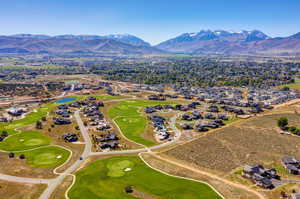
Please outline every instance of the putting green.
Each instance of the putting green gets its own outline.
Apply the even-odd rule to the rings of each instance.
[[[9,137],[4,140],[5,141],[0,142],[0,148],[1,150],[10,151],[18,151],[31,149],[42,146],[49,145],[51,142],[51,138],[38,131],[23,131],[19,134],[16,134]]]
[[[146,117],[142,115],[142,109],[146,107],[147,106],[162,105],[171,104],[175,104],[177,103],[165,101],[161,102],[157,101],[137,100],[125,100],[110,108],[108,113],[110,117],[114,120],[121,130],[126,137],[131,140],[136,142],[147,146],[151,146],[155,144],[155,142],[144,138],[142,136],[145,132],[147,125],[148,121]]]
[[[131,171],[131,169],[134,165],[135,164],[131,161],[127,160],[121,160],[123,161],[115,162],[111,162],[107,164],[107,167],[109,170],[107,174],[108,176],[113,177],[120,177],[124,175],[125,175],[126,169],[130,169]]]
[[[35,168],[54,168],[59,166],[65,162],[68,158],[70,156],[70,152],[67,150],[60,147],[54,146],[46,146],[46,147],[35,149],[29,151],[16,153],[17,155],[24,154],[26,157],[26,163]]]
[[[164,174],[152,169],[146,165],[144,163],[141,159],[135,156],[122,156],[118,157],[115,157],[99,160],[92,163],[83,169],[76,173],[76,181],[68,194],[70,199],[97,199],[101,198],[110,199],[137,199],[131,194],[125,193],[124,188],[128,186],[132,186],[134,190],[144,193],[152,198],[163,199],[221,199],[221,197],[210,187],[206,184],[194,181],[173,177]],[[125,168],[130,168],[131,170],[126,172]]]

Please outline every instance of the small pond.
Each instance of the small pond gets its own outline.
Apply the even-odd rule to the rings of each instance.
[[[65,103],[70,102],[76,100],[76,98],[72,97],[65,97],[67,98],[60,99],[54,102],[56,104]]]

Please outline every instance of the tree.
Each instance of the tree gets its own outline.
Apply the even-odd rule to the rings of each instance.
[[[6,131],[2,131],[1,136],[2,137],[7,137],[8,136],[8,132]]]
[[[283,130],[285,130],[286,129],[288,125],[288,121],[287,117],[280,117],[277,122],[278,127],[282,129]]]
[[[41,121],[37,121],[36,124],[36,129],[42,129],[43,127],[43,125]]]
[[[43,122],[47,121],[47,118],[46,117],[42,117],[42,121],[45,121]]]
[[[27,157],[23,154],[22,154],[18,157],[21,159],[25,159]]]
[[[9,154],[9,158],[14,158],[15,156],[16,155],[12,152],[10,153]]]
[[[287,86],[285,86],[281,89],[284,91],[289,91],[291,89]]]
[[[128,185],[130,186],[126,186],[124,189],[126,193],[132,193],[133,191],[133,190],[132,186]]]

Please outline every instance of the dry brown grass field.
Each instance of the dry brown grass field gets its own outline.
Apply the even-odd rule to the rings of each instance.
[[[299,181],[300,177],[289,174],[282,166],[281,159],[284,156],[294,156],[300,159],[300,137],[284,134],[280,134],[277,125],[277,119],[281,117],[287,117],[289,121],[289,125],[300,126],[300,108],[299,104],[292,105],[281,107],[272,111],[268,111],[265,115],[262,115],[245,120],[240,121],[221,129],[203,135],[191,141],[183,143],[160,154],[163,157],[175,161],[184,165],[188,165],[210,173],[215,174],[230,180],[253,188],[259,191],[271,199],[279,199],[281,190],[290,193],[294,190],[299,190],[300,184],[290,183],[270,191],[263,190],[256,187],[249,181],[241,177],[241,171],[243,167],[248,164],[261,164],[267,167],[276,168],[282,178],[297,179]],[[214,185],[217,189],[218,187]]]
[[[52,178],[57,176],[53,173],[53,169],[43,168],[33,168],[29,166],[26,162],[26,160],[22,160],[18,158],[14,158],[10,159],[7,153],[0,152],[0,159],[1,159],[0,163],[1,173],[9,175],[22,177],[39,178]]]
[[[35,185],[23,183],[17,183],[4,181],[0,180],[0,195],[2,199],[33,199],[38,198],[38,197],[46,187],[46,185]]]
[[[268,166],[276,165],[281,166],[280,162],[282,157],[286,155],[296,156],[296,157],[300,158],[300,137],[296,136],[283,135],[279,133],[276,124],[278,117],[287,116],[291,125],[300,125],[300,115],[291,112],[291,110],[300,109],[296,106],[292,106],[287,109],[283,109],[282,113],[278,113],[281,111],[275,110],[276,114],[268,113],[270,114],[249,119],[213,132],[187,143],[165,152],[164,154],[183,161],[194,164],[202,168],[210,170],[213,172],[225,175],[230,173],[235,169],[243,166],[247,164],[257,164],[259,163]]]

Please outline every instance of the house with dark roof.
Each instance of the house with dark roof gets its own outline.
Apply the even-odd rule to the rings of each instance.
[[[67,142],[74,142],[78,141],[78,135],[74,133],[68,133],[66,134],[65,134],[61,137]]]
[[[266,189],[271,189],[275,188],[274,184],[273,184],[272,180],[280,180],[280,176],[277,175],[277,171],[274,169],[267,169],[265,168],[261,165],[248,165],[244,167],[243,171],[243,175],[244,177],[249,179],[255,183],[256,185]]]
[[[287,156],[282,158],[282,162],[284,166],[288,171],[290,173],[295,175],[299,175],[300,173],[300,161],[297,159],[293,157],[292,157]]]

